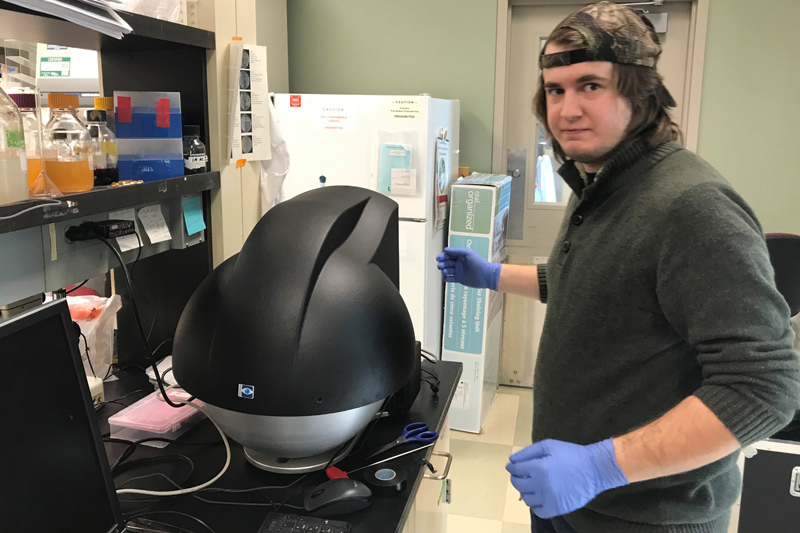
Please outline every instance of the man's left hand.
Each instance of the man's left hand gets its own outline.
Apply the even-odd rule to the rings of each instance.
[[[612,438],[586,446],[554,440],[545,440],[526,447],[510,457],[510,463],[505,467],[511,475],[512,485],[521,493],[523,501],[530,507],[537,516],[545,519],[570,513],[583,507],[603,491],[627,485],[628,479],[617,464]]]

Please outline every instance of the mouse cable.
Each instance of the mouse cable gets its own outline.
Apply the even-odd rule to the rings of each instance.
[[[193,493],[209,486],[222,477],[229,467],[231,460],[231,451],[229,443],[224,433],[214,420],[199,406],[193,403],[177,400],[182,404],[189,406],[207,416],[217,429],[222,439],[226,449],[226,461],[220,472],[210,480],[194,487],[184,489],[169,491],[152,491],[140,489],[121,489],[116,491],[118,495],[123,494],[138,494],[158,496],[174,496]]]

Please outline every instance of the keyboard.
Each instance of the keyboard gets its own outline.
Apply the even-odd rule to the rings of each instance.
[[[351,524],[346,522],[313,517],[271,512],[267,516],[258,533],[351,533]]]

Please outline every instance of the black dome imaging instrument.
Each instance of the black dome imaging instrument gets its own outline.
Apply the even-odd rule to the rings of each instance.
[[[356,436],[376,415],[384,400],[408,384],[418,360],[411,318],[399,293],[398,207],[395,202],[373,191],[351,187],[326,187],[300,195],[271,209],[255,227],[238,254],[225,261],[202,282],[185,307],[176,331],[173,355],[174,375],[180,385],[207,405],[208,413],[228,435],[244,446],[248,461],[261,468],[279,472],[302,472],[323,468],[337,451]]]

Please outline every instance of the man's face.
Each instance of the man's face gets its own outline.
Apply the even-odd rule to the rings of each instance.
[[[610,153],[623,138],[631,119],[631,109],[629,101],[617,92],[612,62],[595,61],[544,69],[543,74],[546,96],[548,126],[568,157],[584,164],[587,172],[597,172],[610,157]],[[550,43],[546,49],[545,54],[566,51],[566,48]]]

